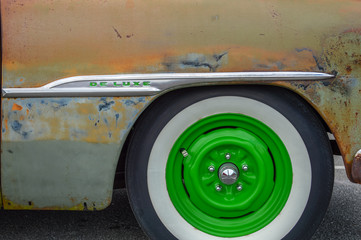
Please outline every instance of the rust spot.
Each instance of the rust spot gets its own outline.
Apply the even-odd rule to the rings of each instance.
[[[12,111],[20,111],[24,108],[23,107],[15,103],[14,103],[12,107]]]
[[[73,206],[69,207],[54,206],[40,207],[35,204],[34,201],[31,201],[25,202],[21,204],[13,202],[10,200],[5,196],[3,198],[4,205],[4,209],[11,210],[20,210],[18,209],[27,210],[87,210],[85,209],[84,208],[84,204],[81,203],[76,205],[74,204]],[[105,207],[101,206],[99,207],[102,209]]]
[[[6,132],[8,131],[8,119],[4,119],[4,123]]]
[[[352,70],[351,66],[347,65],[349,66],[346,66],[346,70],[347,74],[349,74],[353,71]]]
[[[355,183],[361,183],[361,150],[359,150],[356,154],[353,161],[352,168],[352,177]]]

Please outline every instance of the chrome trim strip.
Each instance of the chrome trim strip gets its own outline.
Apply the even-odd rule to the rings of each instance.
[[[257,81],[261,82],[278,81],[291,81],[312,80],[312,81],[329,79],[334,77],[334,75],[324,73],[312,72],[224,72],[220,73],[173,73],[151,74],[129,74],[107,75],[101,75],[79,76],[66,78],[54,81],[41,87],[33,88],[6,88],[2,89],[2,95],[7,98],[18,97],[97,97],[102,96],[106,97],[119,96],[150,96],[170,89],[209,84],[220,84],[226,82],[230,83],[251,82]]]

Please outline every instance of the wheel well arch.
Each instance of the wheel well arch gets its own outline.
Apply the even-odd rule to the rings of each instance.
[[[176,89],[166,92],[160,95],[151,102],[138,117],[130,130],[122,147],[119,157],[117,165],[115,177],[114,182],[114,189],[121,188],[125,188],[125,171],[126,159],[129,146],[135,129],[139,123],[141,118],[143,117],[155,107],[156,107],[161,100],[170,96],[176,97],[178,94],[182,94],[182,91],[196,91],[207,88],[210,90],[216,88],[242,87],[253,88],[260,88],[277,91],[284,91],[292,94],[298,97],[301,102],[306,105],[312,110],[324,127],[325,131],[332,134],[330,129],[326,122],[319,113],[306,99],[296,92],[284,87],[280,86],[269,85],[251,84],[242,84],[240,85],[223,85],[203,86],[199,86]],[[340,155],[340,150],[335,140],[330,140],[331,147],[334,155]]]

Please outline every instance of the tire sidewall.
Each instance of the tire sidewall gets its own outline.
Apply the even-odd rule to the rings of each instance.
[[[265,88],[243,87],[241,88],[214,88],[191,90],[186,93],[178,91],[173,94],[161,98],[145,113],[136,126],[136,130],[131,142],[127,163],[127,187],[133,210],[139,222],[150,238],[155,239],[174,239],[172,232],[180,226],[171,227],[162,215],[159,219],[158,207],[154,207],[154,197],[148,197],[154,194],[154,189],[167,187],[156,182],[156,188],[150,187],[153,179],[149,179],[149,172],[148,159],[152,159],[152,155],[156,154],[154,145],[168,124],[183,111],[208,99],[223,98],[220,96],[229,96],[233,99],[248,99],[267,106],[280,114],[291,123],[301,139],[308,157],[305,162],[310,166],[308,178],[311,184],[305,191],[306,199],[294,225],[290,229],[287,235],[282,233],[283,239],[296,239],[307,238],[313,234],[326,210],[332,189],[333,169],[329,167],[330,158],[332,159],[327,139],[321,125],[311,110],[301,99],[285,90],[276,88]],[[214,236],[202,235],[198,238],[208,238]],[[253,239],[251,236],[234,239]],[[178,235],[177,236],[187,239],[186,234]],[[219,113],[219,109],[215,109],[214,114]],[[183,131],[184,127],[179,130],[178,135]],[[179,231],[184,233],[190,228]],[[168,141],[175,141],[177,136],[172,136],[176,138]],[[168,200],[163,204],[170,204]],[[246,115],[248,113],[240,112]]]

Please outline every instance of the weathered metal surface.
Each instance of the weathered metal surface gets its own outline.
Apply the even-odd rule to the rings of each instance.
[[[121,1],[69,1],[32,0],[16,1],[2,1],[2,11],[4,39],[3,44],[3,87],[31,87],[40,86],[62,78],[82,75],[99,74],[171,72],[248,71],[315,71],[320,71],[313,56],[322,52],[321,39],[360,25],[359,14],[360,2],[351,0],[341,1],[331,0],[323,1],[241,1],[231,0],[225,4],[216,0],[177,1],[137,1],[133,0]]]
[[[321,42],[323,51],[316,55],[314,60],[318,63],[318,68],[328,72],[333,72],[338,75],[333,81],[307,82],[294,82],[290,83],[280,82],[276,84],[292,89],[309,101],[324,119],[333,133],[337,142],[344,160],[347,174],[351,181],[360,183],[361,171],[356,169],[352,171],[354,156],[361,146],[361,140],[360,136],[361,132],[361,119],[360,117],[361,109],[361,28],[357,29],[350,29],[346,30],[341,33],[326,37]],[[361,6],[356,10],[361,12]]]
[[[361,168],[361,150],[359,150],[355,155],[352,168],[352,176],[355,182],[361,183],[361,174],[360,176]]]
[[[151,99],[150,97],[133,98],[62,98],[2,99],[3,119],[2,128],[2,167],[1,172],[4,209],[102,209],[108,205],[111,200],[115,170],[121,147],[132,125],[139,113]]]
[[[3,41],[2,83],[4,88],[18,87],[23,88],[39,87],[62,78],[84,75],[102,75],[126,73],[203,72],[285,71],[323,72],[338,75],[332,81],[276,82],[272,84],[288,88],[304,97],[324,119],[335,136],[344,159],[349,179],[358,181],[361,172],[351,170],[355,153],[361,148],[360,104],[361,100],[361,2],[356,0],[317,0],[313,1],[261,0],[245,1],[231,0],[226,3],[217,0],[127,1],[96,1],[6,0],[1,2]],[[29,208],[31,204],[35,208],[80,209],[89,192],[101,188],[94,182],[83,181],[90,178],[84,170],[93,171],[100,166],[105,172],[110,165],[116,163],[121,146],[136,117],[154,98],[143,98],[121,98],[110,98],[2,99],[2,174],[3,198],[7,208]],[[93,200],[88,200],[88,208],[94,202],[100,208],[108,203],[109,192],[99,192],[99,196],[93,196]],[[48,203],[55,200],[39,187],[45,180],[50,181],[54,195],[60,197],[54,206]],[[36,165],[47,166],[47,160],[60,164],[59,171],[54,170],[44,175],[45,169],[32,167]],[[99,156],[101,156],[113,158],[105,167]],[[106,177],[105,189],[111,189],[110,176]],[[96,149],[85,157],[80,154],[89,149]],[[82,170],[81,176],[73,176],[76,169]],[[16,149],[17,158],[7,150]],[[27,190],[35,187],[39,189],[32,194]],[[45,158],[40,157],[44,150],[49,150]],[[74,156],[74,146],[81,150]],[[45,193],[47,203],[39,197]],[[68,201],[72,196],[76,196],[76,202]],[[77,195],[80,186],[86,188]],[[63,190],[56,190],[63,182]],[[59,178],[51,178],[53,173]]]

